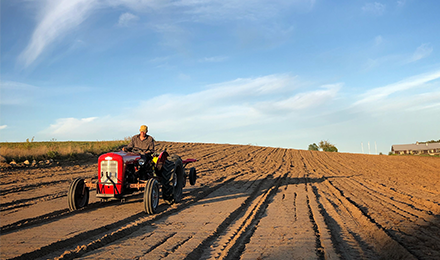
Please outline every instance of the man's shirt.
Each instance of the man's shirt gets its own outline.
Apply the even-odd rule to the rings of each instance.
[[[154,144],[154,140],[151,136],[147,135],[145,139],[143,140],[140,139],[140,134],[139,134],[132,137],[131,141],[127,147],[128,148],[133,148],[133,147],[141,149],[145,152],[147,152],[154,153],[155,149]]]

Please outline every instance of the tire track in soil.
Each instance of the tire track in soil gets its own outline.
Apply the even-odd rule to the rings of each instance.
[[[335,243],[342,246],[337,250],[344,259],[359,258],[377,258],[386,257],[396,257],[415,258],[414,254],[385,229],[379,225],[376,221],[363,211],[363,208],[356,204],[339,189],[331,183],[334,182],[327,179],[323,182],[315,186],[313,190],[317,198],[325,198],[326,201],[320,201],[319,206],[327,221],[327,225],[331,226],[342,234],[340,237],[333,235],[332,239]],[[320,160],[313,160],[315,167],[324,172],[333,173],[327,166],[324,167],[316,162]],[[336,179],[340,182],[351,182],[348,178],[340,179]],[[374,240],[363,234],[368,234],[376,239]],[[362,227],[364,232],[358,232],[359,227]],[[325,196],[319,195],[320,190]],[[352,188],[351,184],[346,190]],[[379,244],[377,241],[383,241]],[[357,194],[362,193],[360,190]],[[343,222],[344,225],[338,224]],[[387,245],[387,247],[382,246]]]
[[[431,208],[438,208],[437,212],[440,212],[440,204],[435,203],[425,200],[424,201],[418,200],[413,195],[402,192],[397,192],[393,187],[388,187],[384,184],[378,182],[374,183],[368,178],[362,177],[362,172],[351,168],[341,164],[333,158],[326,154],[328,160],[326,161],[327,166],[334,168],[330,171],[335,172],[335,169],[346,168],[353,172],[355,176],[359,176],[363,180],[351,179],[359,185],[364,186],[364,188],[368,189],[379,194],[383,197],[386,197],[395,201],[405,204],[410,207],[422,211],[426,211],[430,216],[430,209],[426,209],[426,204],[431,204]],[[402,201],[396,201],[396,197],[400,198]],[[408,201],[412,203],[411,204],[404,201]],[[416,203],[417,207],[414,205],[412,205]],[[323,163],[321,159],[321,165]],[[364,184],[369,184],[368,186]]]
[[[17,187],[6,189],[2,189],[0,192],[0,196],[3,196],[11,193],[15,193],[24,191],[28,191],[32,190],[36,188],[39,188],[43,186],[55,185],[64,183],[68,183],[71,181],[69,180],[58,180],[60,181],[55,181],[45,182],[27,185],[19,187]]]
[[[44,202],[43,193],[33,194],[37,187],[5,194],[9,196],[21,194],[14,202],[2,200],[2,214],[13,210],[18,218],[14,224],[1,226],[2,249],[1,258],[7,258],[4,249],[13,242],[10,238],[25,232],[35,232],[44,229],[50,231],[59,220],[80,220],[85,217],[84,224],[91,224],[90,217],[100,218],[104,214],[114,219],[106,223],[98,221],[99,226],[76,229],[70,227],[70,234],[62,238],[64,231],[50,234],[43,230],[42,236],[54,236],[54,240],[37,246],[31,236],[22,242],[34,250],[14,256],[22,259],[39,257],[64,259],[101,257],[108,258],[128,258],[127,252],[132,252],[135,259],[159,258],[172,259],[194,259],[198,258],[245,259],[307,256],[312,259],[375,259],[379,258],[434,259],[440,256],[439,218],[440,206],[438,196],[432,183],[423,184],[423,180],[417,180],[415,186],[398,178],[400,172],[392,168],[400,165],[405,177],[410,173],[420,177],[425,173],[416,167],[424,168],[435,183],[435,171],[440,161],[400,157],[372,156],[305,151],[263,147],[207,144],[165,143],[161,146],[184,157],[202,159],[193,164],[202,178],[198,179],[198,184],[185,190],[185,200],[180,204],[169,206],[160,205],[161,213],[148,217],[133,206],[143,199],[136,199],[131,203],[120,205],[107,204],[103,207],[97,203],[81,211],[70,213],[67,209],[53,210],[32,218],[26,218],[24,209],[37,207]],[[4,173],[8,180],[2,178],[1,191],[19,187],[13,185],[27,169],[21,171],[14,169],[14,174]],[[57,169],[59,175],[55,181],[63,181],[75,167],[61,168]],[[38,171],[34,171],[32,185],[39,181],[48,182]],[[118,218],[117,213],[122,210],[130,210],[123,218]],[[54,204],[64,198],[59,197],[46,202]],[[51,186],[53,190],[61,188],[65,183]],[[66,191],[51,191],[51,194],[61,194]],[[23,206],[28,201],[36,204]],[[9,211],[3,207],[15,207]],[[17,248],[23,244],[13,244]]]
[[[163,252],[167,252],[167,259],[181,259],[196,254],[199,250],[204,245],[223,228],[227,227],[229,222],[244,208],[248,206],[247,202],[241,203],[242,200],[251,201],[253,197],[245,196],[239,196],[240,200],[233,203],[223,199],[213,199],[217,197],[220,198],[224,196],[235,197],[230,194],[253,193],[260,192],[261,185],[267,185],[267,188],[272,187],[273,180],[271,175],[267,175],[263,178],[251,182],[247,181],[250,173],[252,178],[260,173],[247,172],[228,185],[223,187],[216,192],[212,194],[212,198],[206,198],[195,205],[183,211],[178,214],[174,214],[166,220],[167,224],[163,224],[164,220],[155,224],[159,227],[153,232],[169,232],[169,230],[174,230],[179,229],[179,233],[176,237],[175,241],[169,241],[147,255],[142,256],[155,259],[164,256]],[[143,237],[140,235],[133,235],[130,239],[122,243],[123,248],[128,247],[129,255],[127,255],[125,249],[122,254],[119,250],[112,250],[112,255],[121,256],[125,253],[124,258],[138,258],[140,254],[136,252],[141,248],[149,247],[152,241],[139,241],[138,237]],[[97,256],[110,257],[105,253],[112,249],[112,244],[101,250],[92,254],[88,254],[86,258],[93,258]],[[207,209],[206,206],[217,209],[223,213],[219,216],[214,218],[209,215],[205,216],[202,212]],[[190,222],[185,224],[179,224],[181,219],[196,219],[197,223]],[[138,232],[142,234],[152,231],[147,228]],[[173,248],[173,254],[167,251],[169,248]],[[197,211],[197,207],[203,209],[202,211]],[[194,229],[194,226],[202,226],[199,228]],[[217,203],[224,203],[219,207]],[[171,220],[177,218],[176,222]],[[181,244],[185,244],[185,246],[178,246]],[[177,225],[177,228],[172,228]]]
[[[266,258],[275,259],[337,259],[330,237],[330,231],[325,224],[323,218],[319,213],[314,194],[310,192],[308,185],[317,180],[309,178],[309,171],[301,155],[297,152],[289,151],[286,161],[287,167],[284,171],[288,174],[287,178],[282,180],[282,184],[268,206],[264,216],[261,219],[255,229],[255,234],[250,238],[240,259],[262,259]]]
[[[47,222],[51,222],[57,219],[57,218],[64,217],[69,214],[69,211],[64,210],[62,211],[58,210],[53,213],[49,213],[29,219],[29,218],[17,221],[16,222],[2,227],[1,231],[4,232],[11,232],[24,227],[28,227],[34,224],[44,224],[45,220]],[[93,205],[89,205],[87,209],[88,210],[97,209],[99,206],[99,202],[98,205],[97,206],[95,202]],[[73,179],[80,176],[75,176],[72,178],[71,176],[71,179]],[[94,175],[92,176],[87,176],[90,177],[94,177]],[[225,156],[221,158],[225,159]],[[209,183],[206,185],[210,185]],[[77,173],[79,172],[74,172]],[[199,176],[200,178],[200,173]],[[69,182],[71,181],[70,179]]]
[[[5,211],[12,210],[17,208],[26,207],[30,206],[30,205],[38,203],[40,201],[46,201],[55,199],[66,196],[68,192],[59,192],[57,193],[44,195],[30,198],[15,200],[11,202],[3,203],[0,204],[0,211]]]
[[[283,164],[281,164],[268,176],[274,176],[278,175],[275,179],[270,182],[260,182],[258,187],[256,187],[252,193],[240,207],[229,216],[236,219],[226,227],[219,226],[213,236],[208,238],[197,248],[186,257],[186,259],[207,258],[209,254],[216,259],[237,259],[241,254],[247,241],[250,239],[265,209],[277,190],[280,184],[281,179],[286,179],[287,173],[282,176],[283,172],[279,172]],[[263,160],[262,164],[265,165],[266,160]],[[212,246],[216,243],[218,246],[214,247]],[[281,160],[285,160],[282,156]]]
[[[52,222],[59,219],[59,218],[63,218],[67,215],[72,215],[76,214],[80,212],[87,212],[95,210],[100,208],[113,206],[115,204],[120,203],[117,201],[111,201],[109,202],[105,202],[104,205],[100,202],[91,203],[85,208],[79,211],[71,212],[67,209],[51,212],[44,215],[39,216],[32,218],[24,219],[1,227],[1,232],[4,234],[17,231],[24,228],[35,225],[41,225],[47,222]],[[143,195],[139,193],[135,194],[127,198],[133,197],[135,198]],[[200,190],[192,190],[189,195],[193,194],[197,194]],[[212,181],[217,183],[220,179]],[[64,195],[68,192],[63,192]],[[91,192],[96,190],[92,189]]]
[[[380,185],[365,186],[371,182],[364,180],[363,182],[353,179],[343,181],[339,180],[330,181],[328,182],[341,192],[349,195],[343,195],[354,205],[373,223],[383,230],[393,239],[413,255],[419,257],[424,254],[420,251],[424,248],[436,248],[436,245],[440,244],[440,238],[432,234],[440,234],[439,224],[428,220],[435,220],[431,212],[416,208],[412,205],[408,203],[400,203],[393,198],[399,195],[391,191],[391,196],[379,191]],[[408,230],[410,225],[413,226],[408,233],[403,230]],[[433,255],[440,257],[439,253]],[[414,225],[414,223],[422,223],[422,225],[418,224]]]
[[[139,228],[151,224],[160,219],[187,207],[213,192],[224,185],[234,180],[236,176],[227,179],[219,180],[221,183],[211,187],[202,188],[199,190],[194,190],[195,198],[192,199],[168,208],[168,209],[153,216],[147,215],[143,212],[138,213],[129,217],[95,229],[85,231],[69,238],[60,240],[32,251],[13,258],[11,259],[23,259],[48,258],[46,257],[52,258],[57,256],[52,253],[57,252],[60,259],[72,259],[81,255],[91,250],[93,250],[129,235],[134,232]],[[72,212],[73,215],[80,216],[80,212]],[[88,241],[88,243],[83,245],[84,241]],[[78,245],[75,249],[74,245]],[[92,237],[94,240],[90,241]]]
[[[131,224],[128,224],[116,230],[111,230],[98,237],[93,240],[86,243],[80,244],[74,249],[68,250],[58,257],[55,255],[48,255],[60,259],[72,259],[83,255],[87,253],[108,245],[118,240],[124,239],[140,229],[145,228],[150,228],[162,219],[179,212],[186,208],[191,207],[191,206],[232,181],[242,175],[231,177],[214,186],[199,192],[199,193],[193,200],[176,205],[168,210],[152,216],[142,218]],[[147,239],[143,238],[142,240],[149,240],[154,239],[154,244],[148,252],[149,253],[163,244],[164,243],[156,243],[157,239],[153,236],[147,235]],[[142,254],[135,257],[135,259],[145,256],[147,253],[143,252]],[[99,257],[103,257],[101,253]],[[127,258],[126,253],[124,258]],[[155,232],[159,234],[162,232]],[[144,213],[139,213],[144,215]]]

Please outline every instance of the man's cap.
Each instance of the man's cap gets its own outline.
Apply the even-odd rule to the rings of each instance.
[[[140,132],[146,132],[144,133],[148,132],[148,127],[146,125],[142,125],[140,128]]]

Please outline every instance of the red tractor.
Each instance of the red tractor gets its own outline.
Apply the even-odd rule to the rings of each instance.
[[[139,150],[134,149],[129,152],[112,152],[101,155],[98,159],[98,174],[97,179],[85,180],[81,178],[77,178],[70,184],[67,196],[69,208],[72,212],[88,205],[90,188],[96,188],[96,197],[101,199],[101,201],[114,200],[125,200],[126,197],[132,194],[144,190],[143,203],[144,211],[149,214],[155,214],[159,202],[159,186],[161,189],[163,200],[169,204],[173,203],[177,203],[181,201],[184,187],[186,183],[186,179],[189,179],[190,184],[194,185],[197,177],[195,168],[185,169],[187,164],[198,161],[195,159],[190,159],[182,160],[178,155],[169,155],[165,150],[159,154],[150,155],[143,153]]]

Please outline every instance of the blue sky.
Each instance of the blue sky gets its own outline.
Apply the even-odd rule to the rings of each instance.
[[[51,1],[1,0],[1,42],[0,141],[13,142],[34,138],[35,141],[64,140],[119,140],[137,133],[140,125],[147,124],[151,135],[157,140],[188,142],[228,143],[306,149],[310,143],[328,140],[344,152],[367,153],[388,153],[392,144],[403,144],[440,138],[440,2],[407,0],[379,1],[332,1],[312,0],[274,1],[250,0],[235,1],[227,0],[57,0]]]

